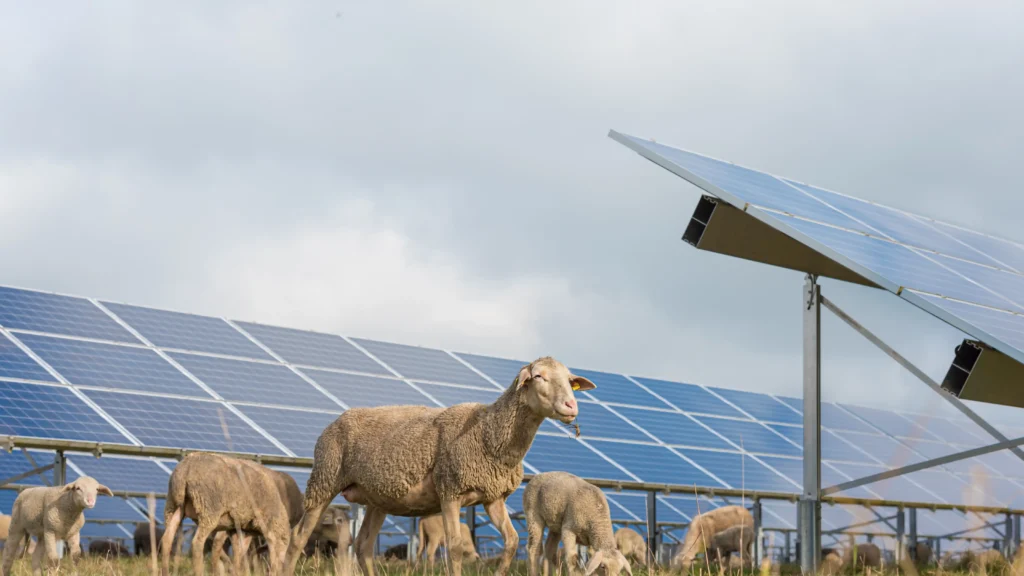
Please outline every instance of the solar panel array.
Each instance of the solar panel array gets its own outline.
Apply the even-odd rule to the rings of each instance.
[[[853,271],[983,341],[1020,362],[1024,362],[1024,245],[791,180],[650,141],[613,132],[611,137],[708,192],[743,210],[765,216],[770,224]]]
[[[467,401],[492,402],[527,362],[388,343],[0,287],[0,435],[110,442],[309,457],[322,429],[348,408],[400,403],[445,406]],[[583,477],[797,493],[801,482],[801,404],[799,399],[573,368],[596,383],[597,389],[579,394],[581,439],[560,424],[544,423],[523,463],[528,473],[565,469]],[[968,421],[931,419],[903,413],[825,403],[822,411],[823,479],[830,484],[986,443],[986,434]],[[936,502],[1024,506],[1024,463],[1002,452],[933,471],[926,471],[852,490],[854,496]],[[72,456],[68,475],[89,474],[116,489],[164,492],[174,462]],[[697,510],[724,504],[729,500],[660,495],[659,521],[687,522]],[[642,494],[608,493],[616,521],[644,521],[646,513]],[[94,516],[127,521],[141,519],[146,503],[119,501],[94,512]],[[766,526],[794,528],[795,513],[791,504],[774,503],[766,506]],[[0,479],[33,468],[25,453],[0,454]],[[835,506],[825,510],[825,529],[851,524],[859,511]],[[9,512],[12,494],[0,490],[0,511]],[[509,498],[510,509],[521,510],[521,490]],[[53,453],[29,452],[39,463],[52,461]],[[396,533],[408,525],[401,519],[388,520]],[[294,471],[301,488],[305,485],[304,471]],[[986,484],[971,480],[980,471]]]

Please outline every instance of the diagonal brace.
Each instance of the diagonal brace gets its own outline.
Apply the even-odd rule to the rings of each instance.
[[[0,488],[17,482],[20,480],[45,472],[54,468],[55,464],[53,463],[44,466],[35,468],[14,476],[1,480],[0,481]]]
[[[987,421],[965,405],[962,401],[942,389],[941,385],[932,379],[913,364],[829,300],[822,296],[821,303],[838,317],[927,385],[995,439],[1003,443],[1009,439],[991,425]],[[1024,452],[1015,445],[1011,450],[1019,459],[1024,460]]]
[[[832,486],[822,490],[822,495],[827,495],[883,480],[957,461],[1019,446],[1024,444],[1024,437],[1016,439],[959,452],[913,464],[871,475]]]

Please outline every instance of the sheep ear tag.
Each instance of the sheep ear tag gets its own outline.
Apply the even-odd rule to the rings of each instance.
[[[576,382],[575,381],[571,383],[571,389],[574,391],[579,391],[580,389],[580,385]]]

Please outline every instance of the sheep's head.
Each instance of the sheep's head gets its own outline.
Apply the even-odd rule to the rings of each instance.
[[[598,572],[603,576],[617,576],[620,572],[624,571],[630,576],[632,576],[631,566],[625,556],[618,549],[611,549],[609,550],[600,550],[595,552],[588,562],[585,569],[585,576],[591,576]]]
[[[522,368],[515,382],[517,389],[525,389],[527,403],[533,412],[543,417],[556,419],[567,424],[572,422],[578,415],[578,408],[573,391],[594,390],[595,386],[589,379],[571,374],[567,367],[560,362],[550,357],[543,357]]]
[[[65,485],[62,489],[63,492],[71,493],[74,500],[78,507],[91,509],[95,506],[98,493],[108,496],[113,496],[112,491],[107,487],[101,484],[93,478],[88,476],[82,476],[72,482]]]

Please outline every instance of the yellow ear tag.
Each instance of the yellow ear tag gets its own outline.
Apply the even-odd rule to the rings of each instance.
[[[575,383],[572,383],[571,385],[571,389],[574,391],[578,391],[580,388],[579,384]]]

